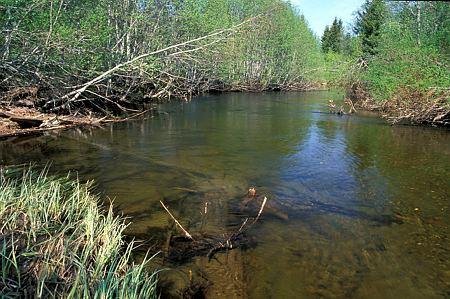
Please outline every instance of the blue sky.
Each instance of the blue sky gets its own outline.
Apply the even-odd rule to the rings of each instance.
[[[349,23],[353,20],[353,12],[357,10],[364,2],[364,0],[290,0],[301,12],[306,18],[311,28],[317,36],[321,36],[326,25],[330,25],[333,21],[335,17],[341,18],[346,28],[347,28]]]

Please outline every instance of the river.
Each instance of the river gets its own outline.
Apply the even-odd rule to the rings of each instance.
[[[97,191],[113,199],[117,211],[129,217],[131,224],[126,233],[146,243],[142,247],[163,250],[168,230],[176,231],[159,201],[163,201],[188,231],[194,234],[203,233],[218,236],[237,230],[245,219],[256,215],[259,207],[243,209],[241,203],[249,187],[255,187],[259,195],[268,197],[268,203],[259,220],[245,232],[245,245],[233,250],[218,253],[210,260],[202,255],[175,261],[157,257],[154,262],[159,267],[167,269],[160,275],[165,295],[179,296],[182,289],[190,285],[204,286],[207,298],[450,298],[450,243],[449,239],[450,177],[450,131],[442,129],[406,126],[391,126],[368,112],[350,116],[340,116],[327,113],[327,100],[343,101],[338,92],[306,92],[301,93],[230,93],[198,97],[189,103],[174,102],[158,105],[159,112],[146,119],[120,123],[96,129],[80,129],[31,138],[20,138],[0,143],[0,163],[21,163],[33,161],[39,165],[51,164],[51,173],[77,172],[82,180],[95,179]]]

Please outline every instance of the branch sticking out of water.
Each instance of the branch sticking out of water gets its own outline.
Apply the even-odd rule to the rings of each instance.
[[[182,230],[186,237],[192,240],[194,240],[191,234],[185,229],[184,228],[180,223],[172,214],[160,199],[160,202],[163,207],[171,217],[179,228]]]
[[[263,202],[257,216],[253,222],[252,225],[257,222],[260,217],[262,213],[264,208],[267,201],[267,197],[265,196],[263,200]]]

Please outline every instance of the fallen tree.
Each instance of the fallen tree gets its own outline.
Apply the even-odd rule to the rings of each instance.
[[[63,130],[78,127],[96,127],[111,123],[125,122],[139,117],[146,114],[151,114],[154,110],[149,109],[129,115],[123,118],[117,117],[98,117],[70,115],[60,115],[45,113],[41,113],[34,109],[28,109],[12,107],[8,109],[0,109],[0,139],[22,136],[37,135],[44,133],[48,131]]]
[[[91,87],[109,78],[116,73],[129,67],[133,67],[133,65],[149,57],[162,54],[171,59],[175,59],[179,56],[190,53],[206,49],[212,45],[223,41],[234,34],[236,34],[240,28],[261,17],[262,15],[255,16],[229,28],[224,29],[196,38],[151,52],[140,55],[128,61],[121,63],[106,71],[89,81],[83,84],[78,88],[61,97],[58,102],[62,103],[58,106],[55,106],[55,101],[48,101],[45,106],[52,104],[53,106],[52,111],[60,109],[63,107],[70,108],[71,103],[73,103],[78,100],[81,95],[87,91]],[[150,95],[151,98],[157,98],[168,92],[169,89],[173,89],[175,84],[174,75],[165,72],[157,75],[159,77],[164,75],[169,78],[169,82],[163,82],[167,85],[155,94]],[[102,96],[91,91],[92,94],[102,97]],[[204,41],[206,41],[206,44],[198,44]],[[185,99],[187,95],[180,95]],[[209,88],[204,87],[206,91]]]
[[[169,231],[168,237],[166,243],[166,247],[163,251],[166,259],[177,262],[188,260],[196,256],[206,256],[210,261],[214,256],[215,254],[221,251],[226,251],[236,249],[248,243],[248,239],[244,235],[246,231],[250,229],[260,218],[263,212],[267,202],[267,197],[264,197],[258,212],[251,222],[248,217],[243,221],[237,230],[232,232],[226,233],[219,235],[214,235],[203,232],[192,234],[188,232],[174,216],[162,201],[159,202],[183,234],[182,236],[175,236]],[[207,206],[205,206],[204,215],[208,214]],[[248,198],[252,200],[255,195]]]
[[[133,2],[104,0],[91,3],[81,3],[71,0],[33,0],[28,3],[0,6],[0,24],[4,37],[0,42],[0,106],[17,105],[59,114],[85,114],[90,111],[106,116],[134,113],[143,109],[143,103],[177,98],[187,100],[202,92],[213,90],[259,91],[269,89],[303,89],[312,86],[305,76],[317,60],[317,42],[307,27],[305,20],[289,5],[280,0],[251,0],[254,8],[237,6],[231,0],[228,7],[219,7],[207,1],[198,4],[182,1],[177,5],[168,1],[149,1],[143,6]],[[294,37],[284,44],[285,35]]]

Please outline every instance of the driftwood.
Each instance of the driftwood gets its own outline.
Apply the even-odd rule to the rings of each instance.
[[[185,236],[190,239],[193,240],[192,236],[179,222],[172,214],[169,210],[164,204],[161,200],[160,202],[161,204],[166,211],[174,221],[178,227],[182,230]]]
[[[349,89],[347,93],[350,98],[354,101],[355,106],[365,110],[380,112],[382,117],[387,120],[390,124],[429,124],[435,126],[450,126],[450,104],[448,100],[450,97],[450,88],[430,88],[428,92],[417,90],[412,90],[408,88],[401,89],[390,99],[382,101],[375,101],[370,95],[365,87],[360,83],[354,83]]]
[[[173,215],[161,200],[160,203],[179,229],[183,232],[183,236],[173,236],[170,232],[166,243],[166,247],[164,251],[167,259],[176,262],[182,262],[190,259],[196,256],[205,256],[211,260],[217,252],[230,250],[241,247],[250,243],[249,239],[243,234],[248,230],[259,220],[263,212],[267,202],[267,197],[264,198],[258,213],[254,219],[249,225],[249,218],[246,218],[235,232],[225,233],[219,236],[206,233],[201,233],[193,234],[189,233]],[[205,205],[204,210],[207,214],[207,205]]]
[[[123,122],[138,118],[153,110],[152,109],[148,109],[141,112],[137,113],[125,118],[106,118],[108,117],[98,118],[84,117],[78,118],[70,116],[54,116],[48,115],[24,116],[16,115],[0,109],[0,120],[3,118],[18,124],[20,128],[12,130],[9,132],[0,132],[0,139],[22,136],[38,135],[50,131],[71,129],[70,128],[85,126],[83,127],[95,126],[97,127],[106,124]]]
[[[349,110],[348,114],[356,113],[357,111],[354,105],[352,100],[349,98],[345,98],[344,101],[344,103],[348,105],[350,107]]]
[[[14,117],[16,116],[8,118],[12,121],[18,123],[21,128],[26,128],[39,127],[41,124],[42,126],[43,120],[41,119],[39,119],[27,117]]]
[[[24,129],[16,130],[12,132],[3,134],[0,134],[0,139],[23,136],[27,136],[43,134],[44,132],[51,131],[60,130],[64,130],[76,127],[76,126],[80,126],[83,124],[72,124],[70,125],[66,125],[56,126],[49,128],[38,128]]]
[[[3,118],[8,119],[18,124],[21,128],[25,128],[38,127],[44,122],[44,119],[37,117],[32,117],[16,115],[9,113],[10,112],[0,110],[0,117]]]
[[[249,212],[254,213],[255,211],[259,211],[256,217],[254,223],[259,218],[263,208],[265,211],[266,215],[270,215],[283,220],[288,220],[289,218],[288,214],[284,212],[281,206],[274,200],[268,201],[266,196],[261,196],[257,194],[256,189],[252,187],[248,191],[246,197],[240,202],[239,207],[239,213],[243,213],[245,214]]]
[[[342,115],[352,114],[356,112],[356,109],[351,99],[347,98],[345,98],[344,101],[345,104],[349,106],[349,111],[347,112],[346,113],[343,105],[337,106],[334,102],[334,100],[329,100],[328,103],[329,113],[333,114]]]

